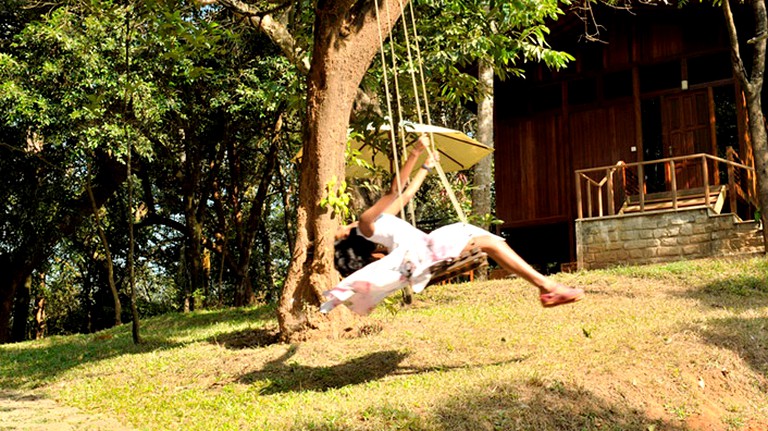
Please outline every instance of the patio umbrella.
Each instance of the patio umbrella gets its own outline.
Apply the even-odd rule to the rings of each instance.
[[[405,121],[401,124],[406,135],[405,140],[409,149],[422,133],[432,134],[436,150],[440,155],[440,163],[444,172],[451,172],[465,170],[471,167],[485,157],[493,152],[493,148],[479,142],[460,131],[443,127]],[[381,151],[372,146],[369,140],[352,139],[349,148],[359,153],[356,157],[371,165],[383,168],[391,173],[394,169],[394,161],[390,154],[391,150],[387,151]],[[391,128],[389,124],[384,124],[377,129],[372,126],[368,126],[368,131],[373,133],[379,142],[385,142],[386,148],[391,148],[389,136]],[[348,163],[346,173],[348,177],[364,177],[370,175],[369,170],[354,163]],[[421,165],[427,157],[426,151],[418,162],[417,166]],[[401,141],[397,139],[398,154],[402,145]],[[404,163],[403,156],[399,154],[399,163]]]

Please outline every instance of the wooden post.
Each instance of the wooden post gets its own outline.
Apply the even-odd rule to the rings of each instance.
[[[603,217],[604,213],[603,206],[603,201],[602,184],[597,187],[598,203],[598,217]]]
[[[706,154],[701,155],[702,165],[702,169],[704,178],[705,200],[705,204],[707,209],[712,209],[710,198],[709,182],[708,171],[708,167]]]
[[[593,217],[592,216],[592,188],[588,181],[586,182],[587,200],[587,213],[589,218]]]
[[[676,211],[678,208],[678,199],[676,175],[676,168],[674,159],[669,161],[670,171],[671,189],[673,201],[673,207]]]
[[[614,200],[614,189],[613,175],[616,168],[611,168],[607,170],[607,192],[608,210],[608,214],[611,216],[615,215]]]
[[[713,91],[713,87],[707,87],[708,105],[708,109],[711,120],[709,121],[710,125],[710,150],[707,152],[713,155],[718,155],[717,146],[717,138],[716,121],[714,120],[716,117],[714,97]],[[715,169],[714,176],[714,184],[719,186],[720,182],[720,177],[717,172],[717,169]]]
[[[644,185],[645,187],[644,180],[644,169],[642,163],[638,165],[638,176],[639,198],[640,212],[644,212],[645,208],[645,196]]]
[[[580,174],[577,172],[575,175],[576,193],[577,205],[578,219],[582,219],[583,217],[582,197],[580,181]]]
[[[726,158],[729,163],[727,164],[728,182],[728,189],[730,208],[731,213],[736,214],[737,212],[737,199],[736,195],[735,174],[735,166],[730,162],[734,162],[734,150],[730,145],[726,150]]]

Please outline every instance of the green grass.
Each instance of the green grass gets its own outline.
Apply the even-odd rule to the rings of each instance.
[[[265,307],[175,314],[142,321],[143,345],[134,346],[128,325],[97,334],[50,338],[45,340],[0,346],[0,387],[19,391],[36,390],[83,411],[108,415],[135,429],[156,430],[609,430],[767,429],[768,423],[768,264],[765,259],[707,260],[556,275],[560,281],[585,288],[588,297],[580,303],[552,309],[540,308],[533,288],[518,279],[432,287],[416,297],[415,304],[394,314],[382,307],[366,320],[369,330],[358,338],[310,341],[296,345],[262,343],[276,325],[274,308]]]

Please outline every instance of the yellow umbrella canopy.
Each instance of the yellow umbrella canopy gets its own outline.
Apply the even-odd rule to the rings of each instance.
[[[454,172],[468,169],[485,157],[493,152],[493,148],[483,144],[460,131],[443,127],[405,121],[400,124],[405,135],[405,140],[408,150],[422,133],[431,134],[436,149],[440,156],[440,163],[444,172]],[[367,164],[384,169],[390,172],[394,171],[394,161],[391,155],[390,124],[385,124],[377,128],[369,125],[367,135],[373,135],[373,139],[360,139],[354,136],[350,142],[350,149],[355,154],[356,158]],[[370,170],[353,161],[347,164],[346,173],[348,177],[364,177],[370,175]],[[399,138],[396,143],[398,154],[401,153],[402,142]],[[388,151],[382,151],[373,144],[371,140],[385,147]],[[425,152],[419,161],[417,166],[424,162],[427,156]],[[403,156],[399,155],[399,163],[403,163]]]
[[[406,151],[412,146],[423,133],[431,134],[436,149],[440,156],[440,163],[444,172],[453,172],[469,169],[482,159],[493,152],[493,148],[479,142],[460,131],[443,127],[405,121],[400,124],[405,135]],[[356,178],[369,177],[373,171],[366,166],[371,166],[385,170],[389,172],[394,172],[394,159],[392,152],[390,135],[391,127],[388,123],[377,127],[370,124],[364,134],[355,134],[350,131],[349,151],[354,155],[353,160],[348,160],[345,172],[347,177]],[[402,139],[396,139],[399,164],[405,162],[401,153],[402,145]],[[426,160],[427,154],[423,153],[417,165],[421,165]],[[294,158],[296,162],[301,159],[303,152],[301,149]],[[395,132],[399,136],[400,130]]]

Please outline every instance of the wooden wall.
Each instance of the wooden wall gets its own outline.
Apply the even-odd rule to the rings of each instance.
[[[495,151],[496,176],[496,211],[498,217],[505,221],[505,226],[513,225],[520,222],[558,218],[564,218],[567,214],[567,173],[570,167],[567,161],[561,128],[561,114],[539,116],[535,118],[516,120],[499,129],[496,138],[498,145]]]
[[[691,79],[691,90],[702,91],[714,85],[733,85],[727,65],[710,70],[710,66],[727,58],[728,46],[721,10],[708,6],[699,6],[681,11],[676,8],[653,8],[636,10],[632,13],[609,10],[600,22],[604,26],[601,36],[607,43],[582,44],[583,25],[577,20],[566,18],[552,29],[552,47],[572,53],[577,59],[567,69],[553,72],[540,65],[528,65],[525,79],[515,79],[498,84],[496,92],[495,166],[496,172],[496,216],[503,221],[502,230],[528,229],[538,226],[567,225],[571,237],[562,240],[575,259],[573,222],[576,217],[574,170],[643,160],[643,130],[641,105],[650,99],[669,100],[669,96],[682,93],[682,81]]]
[[[632,147],[635,146],[635,115],[634,106],[631,100],[627,100],[603,107],[570,113],[569,129],[570,135],[570,145],[572,149],[573,171],[588,168],[614,164],[619,161],[633,162],[638,160],[637,151],[632,151]]]

